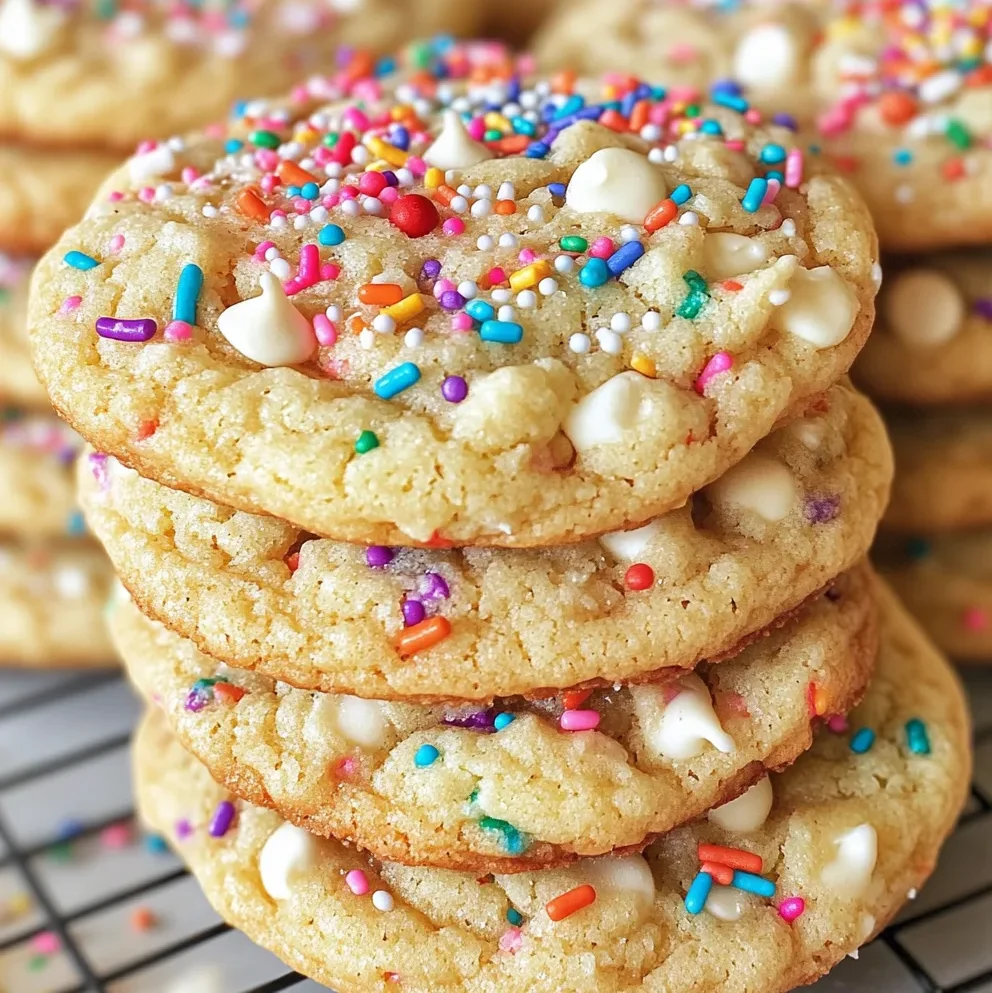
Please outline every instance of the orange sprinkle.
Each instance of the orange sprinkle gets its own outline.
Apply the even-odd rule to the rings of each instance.
[[[821,716],[826,713],[827,705],[826,692],[816,684],[811,682],[808,688],[808,698],[809,708],[813,716]]]
[[[353,314],[346,321],[346,325],[351,333],[357,335],[361,333],[368,326],[360,314]]]
[[[157,923],[157,919],[154,913],[146,907],[136,907],[131,915],[130,921],[132,929],[138,932],[146,932],[152,929]]]
[[[971,88],[977,88],[992,84],[992,64],[986,64],[973,69],[965,78],[965,86]]]
[[[140,441],[145,440],[150,437],[156,432],[159,425],[157,419],[150,419],[139,422],[136,434],[136,438]]]
[[[731,885],[733,880],[734,870],[728,866],[718,863],[706,861],[700,865],[700,871],[709,875],[717,882],[725,886]]]
[[[450,206],[451,201],[458,195],[456,190],[445,184],[437,186],[434,195],[434,199],[446,206]]]
[[[955,157],[944,162],[941,168],[941,171],[944,177],[949,180],[957,180],[962,178],[965,174],[965,167],[963,159],[959,157]]]
[[[517,208],[515,202],[511,200],[497,200],[494,206],[494,211],[496,214],[506,216],[515,214],[517,212]]]
[[[396,640],[396,647],[400,655],[406,657],[427,649],[437,644],[446,638],[451,632],[450,622],[442,616],[435,616],[403,630]]]
[[[213,688],[213,692],[215,697],[219,702],[231,704],[236,703],[244,697],[247,692],[241,687],[227,683],[216,683]]]
[[[625,116],[615,109],[611,109],[604,112],[599,118],[597,123],[607,127],[616,132],[624,133],[630,130],[629,121]]]
[[[270,214],[269,208],[255,191],[249,187],[239,192],[236,198],[237,209],[244,215],[260,221],[268,221]]]
[[[575,87],[577,80],[577,72],[572,69],[565,69],[556,73],[551,79],[551,83],[552,91],[557,94],[571,94]]]
[[[588,884],[584,884],[556,897],[547,903],[545,908],[549,918],[556,922],[560,921],[595,902],[596,894],[594,887]]]
[[[579,708],[591,696],[593,691],[590,689],[585,690],[573,690],[567,691],[562,694],[562,699],[564,707],[569,710]]]
[[[506,154],[519,154],[524,152],[530,143],[531,139],[525,135],[511,135],[493,142],[488,143],[489,147],[499,152]]]
[[[364,304],[383,307],[393,305],[400,302],[405,295],[402,287],[398,284],[386,283],[368,283],[359,287],[358,294],[359,301]]]
[[[847,156],[835,155],[832,159],[834,165],[839,171],[849,173],[855,172],[860,167],[860,159],[854,156]]]
[[[736,280],[732,279],[726,279],[721,284],[722,288],[731,292],[738,292],[743,289],[743,284]]]
[[[714,862],[727,867],[757,874],[762,872],[762,858],[755,854],[739,849],[700,842],[697,848],[698,856],[701,862]]]
[[[906,124],[916,115],[918,107],[916,99],[905,91],[892,90],[885,93],[878,99],[878,108],[881,116],[886,123],[893,126]]]
[[[635,104],[631,113],[629,124],[631,132],[638,132],[649,123],[649,116],[651,104],[646,100],[641,100]]]
[[[295,573],[299,567],[300,552],[296,551],[291,553],[285,558],[285,562],[291,573]]]
[[[353,52],[349,63],[345,69],[345,74],[349,80],[354,81],[368,78],[374,76],[375,65],[375,61],[371,53],[366,50],[359,50]]]
[[[649,357],[640,352],[636,352],[632,355],[629,366],[642,375],[649,378],[656,378],[657,371],[655,362]]]
[[[669,198],[665,198],[647,214],[644,223],[645,228],[650,234],[668,225],[678,214],[678,205]]]
[[[279,178],[284,184],[289,185],[302,186],[308,183],[314,183],[319,187],[321,184],[319,180],[310,173],[292,161],[284,159],[279,165],[277,169],[277,174]]]

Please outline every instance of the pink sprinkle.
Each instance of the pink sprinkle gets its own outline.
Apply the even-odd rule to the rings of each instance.
[[[522,947],[522,933],[520,929],[515,927],[511,927],[501,935],[498,943],[500,950],[512,954],[516,953]]]
[[[311,208],[311,202],[303,198],[298,198],[293,201],[293,206],[294,210],[297,214],[304,215],[308,214]]]
[[[274,242],[267,240],[259,244],[254,253],[254,258],[259,261],[264,261],[266,254],[270,248],[275,248],[276,246]]]
[[[406,160],[406,168],[415,176],[422,176],[426,173],[427,165],[425,161],[421,158],[416,156],[412,156]]]
[[[736,151],[744,151],[746,147],[744,141],[737,139],[729,139],[725,142],[726,148]]]
[[[326,146],[322,145],[315,148],[311,154],[315,161],[320,165],[325,165],[333,159],[333,153],[331,149]]]
[[[348,872],[345,876],[345,881],[352,893],[359,896],[364,895],[369,891],[369,884],[365,874],[361,869],[356,869]]]
[[[613,240],[605,236],[596,239],[590,248],[588,254],[591,256],[603,259],[609,258],[615,251],[615,246]]]
[[[200,175],[199,171],[191,166],[187,166],[182,169],[181,174],[182,181],[187,184],[193,183]]]
[[[291,98],[294,103],[302,103],[306,101],[308,96],[308,93],[305,87],[298,85],[293,88],[291,92]]]
[[[760,124],[763,118],[761,112],[756,108],[753,107],[744,112],[744,117],[747,122],[754,125]]]
[[[379,194],[379,200],[385,204],[390,205],[396,202],[399,197],[399,190],[394,187],[387,187]]]
[[[484,120],[480,117],[475,117],[467,124],[467,130],[470,137],[475,141],[481,141],[484,137],[486,129]]]
[[[434,296],[438,299],[446,292],[457,290],[457,284],[447,278],[443,278],[436,281],[433,288]]]
[[[826,723],[829,730],[836,734],[843,734],[847,732],[849,727],[849,723],[845,715],[839,714],[828,716]]]
[[[678,63],[684,63],[693,61],[696,57],[698,51],[696,47],[688,43],[682,42],[677,42],[670,45],[667,50],[667,57],[672,61]]]
[[[123,192],[119,191],[112,191],[108,197],[108,201],[112,203],[120,202],[124,196]]]
[[[267,172],[275,171],[278,167],[280,159],[274,150],[262,148],[256,150],[254,157],[257,165],[262,171]]]
[[[800,897],[790,897],[785,899],[779,904],[778,913],[787,923],[791,924],[796,920],[804,913],[806,905],[804,899]]]
[[[471,331],[473,328],[473,319],[466,313],[460,312],[453,315],[451,321],[451,327],[453,331],[462,332]]]
[[[788,153],[786,159],[785,176],[785,185],[789,188],[798,188],[802,181],[804,163],[802,150],[793,147]]]
[[[381,98],[382,89],[378,81],[371,79],[361,79],[355,83],[352,92],[355,99],[372,103],[377,101]]]
[[[443,233],[450,236],[457,236],[465,233],[465,224],[460,218],[452,217],[445,221],[442,227]]]
[[[521,263],[525,265],[532,263],[538,258],[538,254],[531,248],[524,248],[519,254],[518,258]]]
[[[762,201],[762,205],[768,205],[774,202],[781,188],[781,184],[778,179],[773,177],[768,180],[766,191]]]
[[[78,309],[82,302],[82,296],[74,295],[66,298],[61,305],[59,313],[62,315],[68,314]]]
[[[102,831],[100,836],[102,845],[108,849],[117,850],[125,848],[132,842],[132,834],[130,826],[126,824],[117,824],[108,826]]]
[[[337,331],[334,324],[323,314],[317,314],[313,319],[313,324],[315,335],[319,344],[326,347],[335,345],[337,338]]]
[[[154,188],[150,187],[144,187],[138,191],[138,199],[145,203],[150,203],[154,200],[155,192]]]
[[[338,198],[341,200],[346,200],[355,199],[357,196],[357,190],[351,185],[342,186],[338,193]]]
[[[321,265],[320,270],[321,280],[326,281],[331,281],[336,280],[339,276],[341,271],[340,266],[334,263],[325,263]]]
[[[707,386],[714,377],[727,371],[733,366],[733,359],[727,352],[718,352],[708,361],[694,383],[694,389],[700,395],[704,395]]]
[[[356,130],[362,132],[368,129],[370,122],[368,116],[357,107],[352,106],[347,109],[343,115],[344,122]]]
[[[268,173],[263,175],[259,182],[260,187],[263,193],[270,195],[274,192],[278,183],[277,177],[273,173]]]
[[[187,322],[176,320],[169,323],[164,329],[163,334],[165,340],[171,342],[180,342],[188,340],[192,337],[192,327]]]
[[[984,631],[988,626],[989,620],[988,614],[980,608],[976,607],[970,607],[963,613],[962,622],[967,631],[978,632]]]
[[[357,761],[352,756],[345,756],[336,763],[334,772],[337,778],[342,779],[350,779],[356,774],[358,767]]]
[[[508,281],[508,277],[504,269],[500,267],[495,267],[491,269],[487,275],[488,282],[491,287],[500,285]]]
[[[53,955],[60,951],[61,947],[61,943],[58,935],[50,931],[45,931],[38,934],[32,939],[31,944],[34,951],[41,955]]]
[[[560,720],[560,727],[566,731],[576,731],[593,730],[598,727],[601,717],[598,711],[592,710],[567,710],[562,713]]]
[[[121,234],[115,234],[111,239],[109,245],[109,251],[112,253],[117,253],[122,249],[125,243],[125,237]]]

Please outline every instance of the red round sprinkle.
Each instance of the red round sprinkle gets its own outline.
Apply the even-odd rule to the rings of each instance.
[[[438,225],[440,218],[437,208],[431,200],[421,194],[409,194],[398,199],[391,208],[390,222],[410,238],[420,238],[432,232]]]
[[[628,588],[632,590],[639,591],[648,589],[653,586],[655,577],[653,569],[649,565],[642,563],[638,563],[629,567],[625,575],[625,583]]]

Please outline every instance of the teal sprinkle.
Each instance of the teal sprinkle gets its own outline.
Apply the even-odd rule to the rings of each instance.
[[[734,872],[731,886],[735,888],[769,899],[775,895],[776,887],[773,882],[758,875],[738,870]]]
[[[766,174],[766,179],[770,180],[775,179],[780,183],[784,183],[784,173],[780,170],[774,169],[776,170],[769,170]]]
[[[518,911],[511,907],[506,912],[506,918],[509,923],[514,926],[519,926],[523,923],[524,919],[523,915]]]
[[[713,884],[713,878],[706,873],[699,872],[687,891],[684,901],[686,911],[692,915],[699,915],[703,910]]]
[[[508,853],[512,855],[522,854],[529,846],[525,836],[516,828],[508,822],[487,816],[482,818],[479,823],[484,830],[498,831],[503,837],[503,843]]]
[[[79,536],[86,533],[86,525],[82,513],[78,511],[73,511],[68,517],[66,523],[67,533],[72,536]]]
[[[320,190],[317,184],[313,182],[308,182],[302,186],[300,193],[302,197],[308,200],[316,200],[320,193]]]
[[[471,805],[477,803],[479,791],[476,787],[469,796],[468,801]]]
[[[675,204],[680,206],[687,202],[692,196],[692,190],[688,185],[683,183],[675,188],[670,195],[670,198]]]
[[[79,251],[72,250],[64,255],[64,262],[71,267],[81,271],[88,271],[100,265],[101,263],[91,256]]]
[[[697,271],[691,270],[682,275],[689,288],[689,292],[676,311],[678,316],[688,319],[695,319],[702,310],[710,298],[708,286],[704,278]]]
[[[342,228],[336,224],[329,224],[322,228],[318,235],[318,239],[321,245],[332,247],[339,245],[345,240],[345,234]]]
[[[914,561],[918,561],[927,558],[931,553],[931,546],[929,541],[921,537],[910,537],[905,544],[905,552],[908,558]]]
[[[430,744],[425,743],[420,746],[414,756],[414,763],[417,767],[422,768],[430,766],[438,759],[440,754],[437,748]]]
[[[776,143],[769,143],[764,146],[760,153],[760,159],[764,163],[773,165],[785,161],[787,157],[786,149],[781,145]]]
[[[908,746],[912,753],[918,755],[931,755],[931,747],[925,723],[921,719],[913,718],[907,722],[905,726]]]
[[[515,719],[516,715],[507,712],[503,712],[496,715],[494,719],[494,726],[497,731],[502,730],[511,724]]]
[[[911,151],[907,149],[899,149],[894,152],[892,157],[895,164],[899,166],[908,166],[913,160],[913,155]]]
[[[593,257],[584,265],[579,274],[579,279],[582,284],[590,288],[596,288],[605,284],[610,278],[610,272],[605,260],[595,257]]]
[[[874,743],[876,736],[874,731],[869,728],[861,728],[853,736],[850,743],[850,750],[856,754],[863,754],[870,750]]]
[[[761,206],[768,187],[767,179],[756,177],[751,180],[747,190],[741,202],[742,208],[749,213],[755,213]]]
[[[173,320],[185,322],[190,325],[196,325],[196,310],[200,292],[202,288],[204,277],[202,269],[197,264],[189,263],[181,271],[176,290],[173,307]]]
[[[711,119],[707,119],[702,122],[699,127],[699,131],[702,133],[717,136],[723,135],[722,129],[718,121]]]

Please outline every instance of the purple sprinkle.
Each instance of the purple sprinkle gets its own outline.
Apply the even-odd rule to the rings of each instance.
[[[446,599],[450,597],[450,589],[444,577],[438,573],[434,572],[429,572],[425,574],[421,587],[421,596],[426,599],[435,599],[442,598]]]
[[[175,829],[176,836],[179,840],[183,840],[189,837],[194,833],[192,825],[188,819],[183,818],[176,822]]]
[[[105,453],[99,452],[91,452],[88,457],[88,463],[94,479],[98,484],[102,491],[106,491],[110,484],[108,464],[108,457]]]
[[[782,126],[794,131],[798,130],[798,125],[796,119],[793,115],[786,113],[777,113],[772,117],[772,122],[777,125]]]
[[[422,275],[429,279],[436,279],[440,273],[442,267],[441,262],[435,259],[428,259],[423,263],[422,270]]]
[[[443,718],[441,723],[448,726],[474,730],[494,730],[494,721],[497,712],[494,708],[486,711],[478,711],[463,716],[447,715]]]
[[[977,314],[984,319],[992,321],[992,297],[982,297],[975,301],[974,308]]]
[[[197,713],[203,710],[212,700],[213,695],[211,689],[200,686],[194,686],[188,692],[185,703],[185,709],[189,712]]]
[[[439,302],[442,308],[449,311],[455,311],[461,309],[466,303],[465,297],[456,290],[447,290],[440,295]]]
[[[157,333],[157,323],[151,319],[118,319],[110,317],[101,317],[97,319],[95,327],[98,335],[104,338],[126,342],[142,342],[151,339]]]
[[[460,403],[465,399],[468,393],[468,385],[465,379],[459,376],[449,376],[443,381],[441,389],[443,395],[446,400],[452,403]]]
[[[235,806],[229,801],[222,801],[218,806],[212,817],[208,828],[208,832],[211,837],[218,838],[224,837],[229,830],[234,820],[235,814]]]
[[[405,599],[402,604],[402,610],[405,626],[410,627],[414,626],[424,620],[426,616],[426,611],[422,602],[416,599]]]
[[[372,568],[383,568],[389,564],[394,557],[394,553],[389,547],[374,545],[368,547],[366,551],[366,557],[367,565]]]
[[[838,516],[840,508],[840,496],[830,496],[829,497],[813,498],[807,501],[805,509],[805,517],[810,523],[819,524],[830,522]]]

